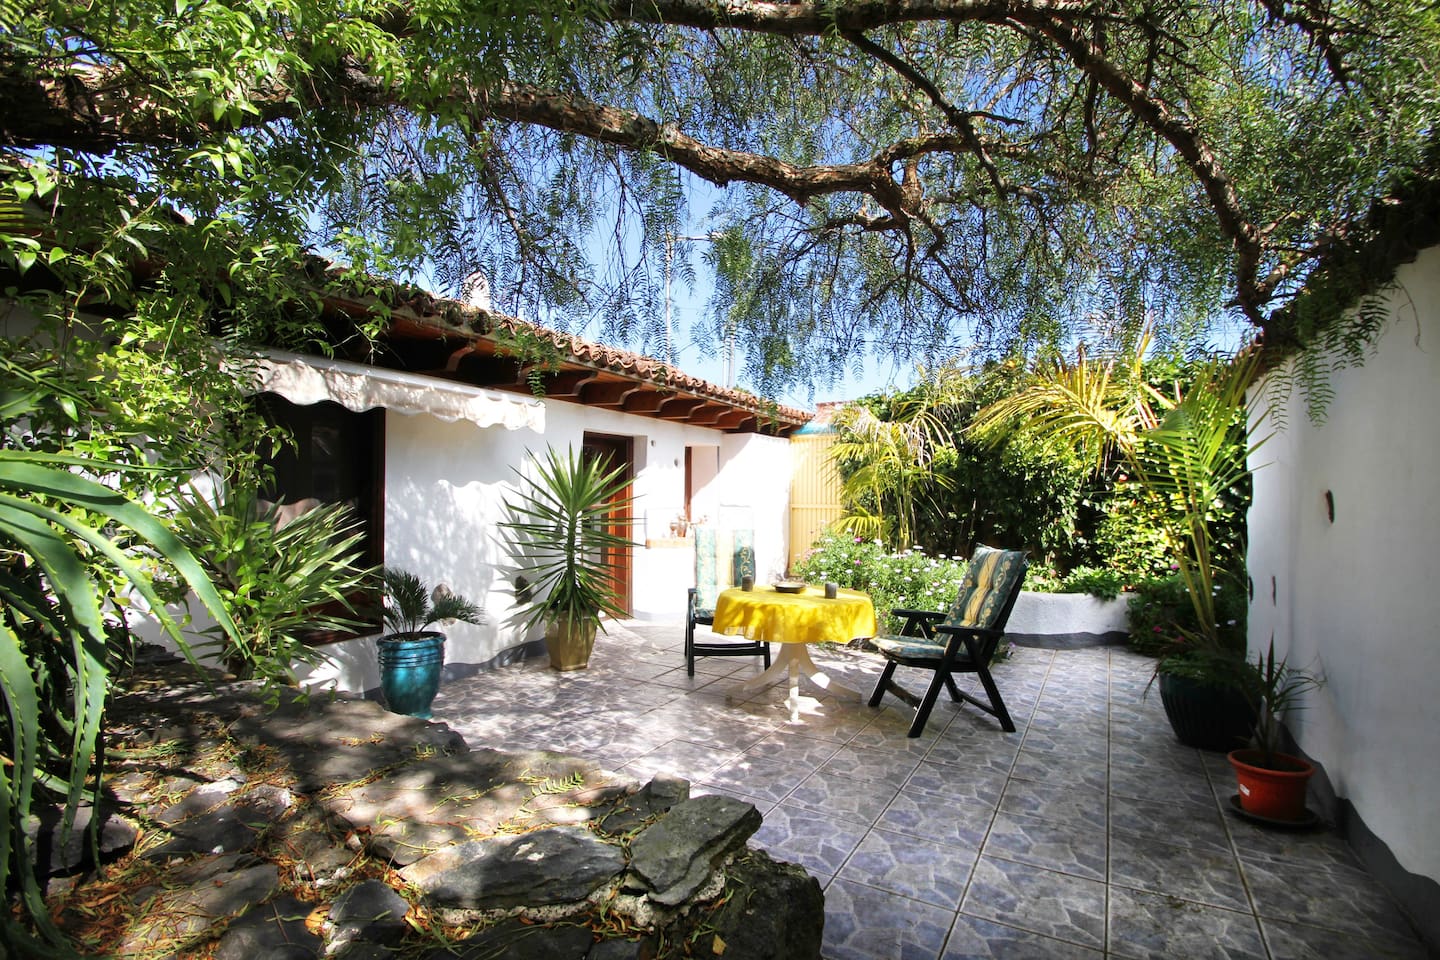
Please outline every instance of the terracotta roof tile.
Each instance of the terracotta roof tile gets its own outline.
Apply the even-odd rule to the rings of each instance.
[[[598,343],[515,318],[467,306],[458,301],[439,298],[422,291],[414,291],[406,298],[405,305],[420,321],[437,322],[462,335],[483,336],[502,329],[511,334],[524,330],[550,343],[573,361],[735,406],[758,411],[793,424],[803,424],[814,418],[814,413],[803,409],[775,404],[771,401],[745,391],[721,386],[694,376],[655,358]]]

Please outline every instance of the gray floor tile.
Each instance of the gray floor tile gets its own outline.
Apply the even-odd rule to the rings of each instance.
[[[737,755],[736,751],[717,750],[713,745],[695,743],[683,740],[673,740],[627,763],[621,771],[646,781],[660,773],[692,780],[702,780],[733,756]]]
[[[1079,783],[1097,791],[1107,791],[1109,784],[1108,765],[1102,757],[1097,760],[1094,756],[1070,756],[1031,751],[1022,747],[1010,775],[1019,779],[1043,782]]]
[[[983,850],[986,855],[1026,863],[1060,872],[1102,881],[1106,880],[1107,847],[1105,831],[1079,829],[1073,824],[1035,818],[1001,811],[994,819]]]
[[[1106,887],[1104,883],[1049,871],[1025,864],[982,856],[976,866],[962,908],[964,913],[1090,947],[1103,949],[1106,924]]]
[[[940,843],[978,849],[984,842],[995,812],[994,804],[966,798],[950,798],[908,788],[899,791],[876,822],[876,827]]]
[[[826,889],[826,914],[823,953],[827,960],[934,960],[942,948],[954,914],[951,910],[916,901],[837,877]]]
[[[773,732],[747,749],[746,754],[762,756],[767,759],[780,761],[812,773],[838,752],[843,745],[834,741],[797,736],[787,732]]]
[[[1283,830],[1260,825],[1231,813],[1226,819],[1235,846],[1245,858],[1258,861],[1268,860],[1286,864],[1301,865],[1318,870],[1358,871],[1363,869],[1355,853],[1336,831],[1326,829],[1306,830]]]
[[[1394,903],[1366,872],[1336,867],[1330,870],[1315,870],[1304,864],[1252,860],[1242,855],[1241,868],[1254,900],[1256,912],[1263,918],[1297,922],[1362,937],[1406,939],[1412,935],[1410,926]]]
[[[812,773],[811,769],[751,752],[729,759],[704,778],[706,782],[718,787],[776,802],[781,801]]]
[[[957,916],[945,948],[940,960],[1100,960],[1105,955],[1099,951],[961,913]]]
[[[876,829],[871,831],[853,852],[838,877],[953,910],[958,908],[978,853],[978,848],[949,845],[918,839],[913,836]]]
[[[768,812],[760,829],[751,839],[751,844],[764,849],[775,858],[799,864],[815,874],[835,875],[869,830],[865,825],[833,816],[820,811],[796,807],[782,802]]]
[[[895,786],[871,781],[849,779],[826,772],[823,766],[793,790],[787,798],[787,803],[820,811],[869,826],[881,816],[896,792]]]
[[[985,767],[968,767],[924,761],[914,772],[903,788],[907,792],[931,793],[946,799],[970,801],[994,808],[998,805],[1008,782],[1007,773]]]
[[[1182,846],[1163,842],[1153,838],[1116,833],[1110,839],[1111,856],[1109,878],[1112,884],[1186,900],[1244,911],[1252,909],[1232,851],[1206,846]]]
[[[922,757],[906,752],[853,746],[853,742],[843,746],[816,771],[826,776],[838,776],[853,780],[861,780],[886,784],[898,791],[922,761]]]
[[[1078,783],[1050,782],[1037,782],[1014,779],[1008,782],[999,809],[1004,812],[1081,825],[1089,829],[1103,832],[1107,827],[1106,817],[1107,799],[1104,792]]]
[[[1259,922],[1273,958],[1288,960],[1429,960],[1433,956],[1414,938],[1398,939],[1372,935],[1356,936],[1342,934],[1330,929],[1264,918]]]
[[[1192,802],[1165,802],[1124,797],[1115,797],[1110,808],[1112,832],[1144,837],[1166,837],[1166,842],[1181,845],[1211,847],[1226,851],[1230,850],[1229,836],[1218,808],[1212,803],[1208,804]]]
[[[1163,960],[1173,958],[1227,960],[1266,960],[1267,956],[1254,915],[1112,886],[1109,905],[1109,947],[1111,956]]]

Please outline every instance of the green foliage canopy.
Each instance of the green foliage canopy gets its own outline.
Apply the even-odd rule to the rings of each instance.
[[[7,264],[55,272],[70,304],[100,297],[138,307],[155,333],[208,321],[245,338],[290,340],[317,336],[315,290],[294,283],[305,250],[327,251],[358,270],[311,281],[372,293],[367,276],[403,277],[426,265],[452,294],[471,270],[484,270],[504,309],[564,325],[599,313],[609,336],[653,348],[661,338],[664,251],[702,215],[715,292],[707,318],[716,344],[732,333],[747,346],[747,377],[763,392],[786,382],[839,376],[867,349],[903,358],[943,358],[974,338],[993,348],[1065,336],[1072,318],[1106,313],[1132,329],[1149,315],[1170,338],[1196,337],[1222,304],[1282,342],[1296,331],[1268,328],[1316,263],[1406,171],[1425,169],[1440,110],[1440,20],[1428,0],[1218,0],[1196,3],[919,0],[897,4],[715,0],[349,3],[320,0],[73,3],[4,1],[0,14],[0,178],[7,203],[30,202],[41,223],[3,233]],[[694,185],[704,181],[710,210],[691,210]]]

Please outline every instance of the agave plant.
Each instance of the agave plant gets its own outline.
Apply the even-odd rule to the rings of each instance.
[[[599,624],[601,613],[623,618],[627,612],[616,602],[615,552],[629,548],[627,511],[632,499],[622,495],[629,481],[624,466],[611,468],[606,461],[589,459],[571,447],[565,455],[550,449],[543,461],[536,457],[536,480],[527,481],[519,494],[505,502],[508,519],[500,526],[515,534],[507,547],[519,566],[518,574],[528,580],[531,599],[517,613],[525,628],[566,618],[573,624]]]
[[[483,623],[483,610],[477,605],[439,586],[430,592],[417,574],[387,566],[382,572],[385,594],[384,623],[394,638],[402,638],[424,632],[431,624],[441,621],[460,621],[473,624]]]
[[[111,474],[136,468],[63,453],[0,449],[0,686],[5,706],[0,763],[0,888],[16,890],[38,937],[20,929],[8,912],[0,921],[0,955],[10,948],[18,957],[73,955],[51,920],[33,871],[35,849],[24,827],[41,791],[64,798],[63,830],[68,832],[84,796],[97,803],[100,783],[92,774],[103,755],[103,717],[110,690],[114,644],[127,638],[119,591],[127,589],[144,599],[169,637],[187,657],[191,650],[152,582],[150,567],[157,556],[170,564],[214,618],[219,630],[233,637],[236,630],[225,605],[201,566],[171,530],[139,504],[81,473]],[[6,396],[7,414],[21,413],[32,398]],[[140,559],[141,548],[151,553],[149,560]]]

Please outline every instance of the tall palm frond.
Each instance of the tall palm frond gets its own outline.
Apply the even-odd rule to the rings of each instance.
[[[1209,519],[1222,497],[1249,473],[1247,458],[1265,439],[1257,436],[1260,421],[1246,419],[1246,396],[1259,371],[1259,351],[1248,350],[1228,360],[1213,360],[1203,365],[1186,387],[1167,397],[1142,380],[1140,364],[1149,338],[1145,335],[1133,354],[1097,359],[1081,354],[1074,363],[1044,368],[1030,386],[979,411],[968,430],[993,444],[1012,432],[1062,439],[1103,469],[1109,458],[1118,458],[1141,486],[1161,497],[1179,513],[1180,523],[1163,526],[1200,625],[1199,643],[1215,651],[1222,645],[1215,605],[1215,590],[1219,571],[1214,558]]]
[[[506,546],[518,565],[518,573],[527,580],[534,599],[519,609],[516,616],[526,629],[540,622],[549,622],[563,615],[575,624],[597,619],[601,613],[620,618],[627,614],[616,600],[618,574],[613,553],[631,547],[628,530],[632,522],[627,515],[633,498],[620,496],[629,482],[627,466],[610,467],[607,461],[590,459],[572,447],[565,455],[551,448],[544,459],[535,458],[536,477],[505,503],[508,520],[499,525],[514,535]]]

